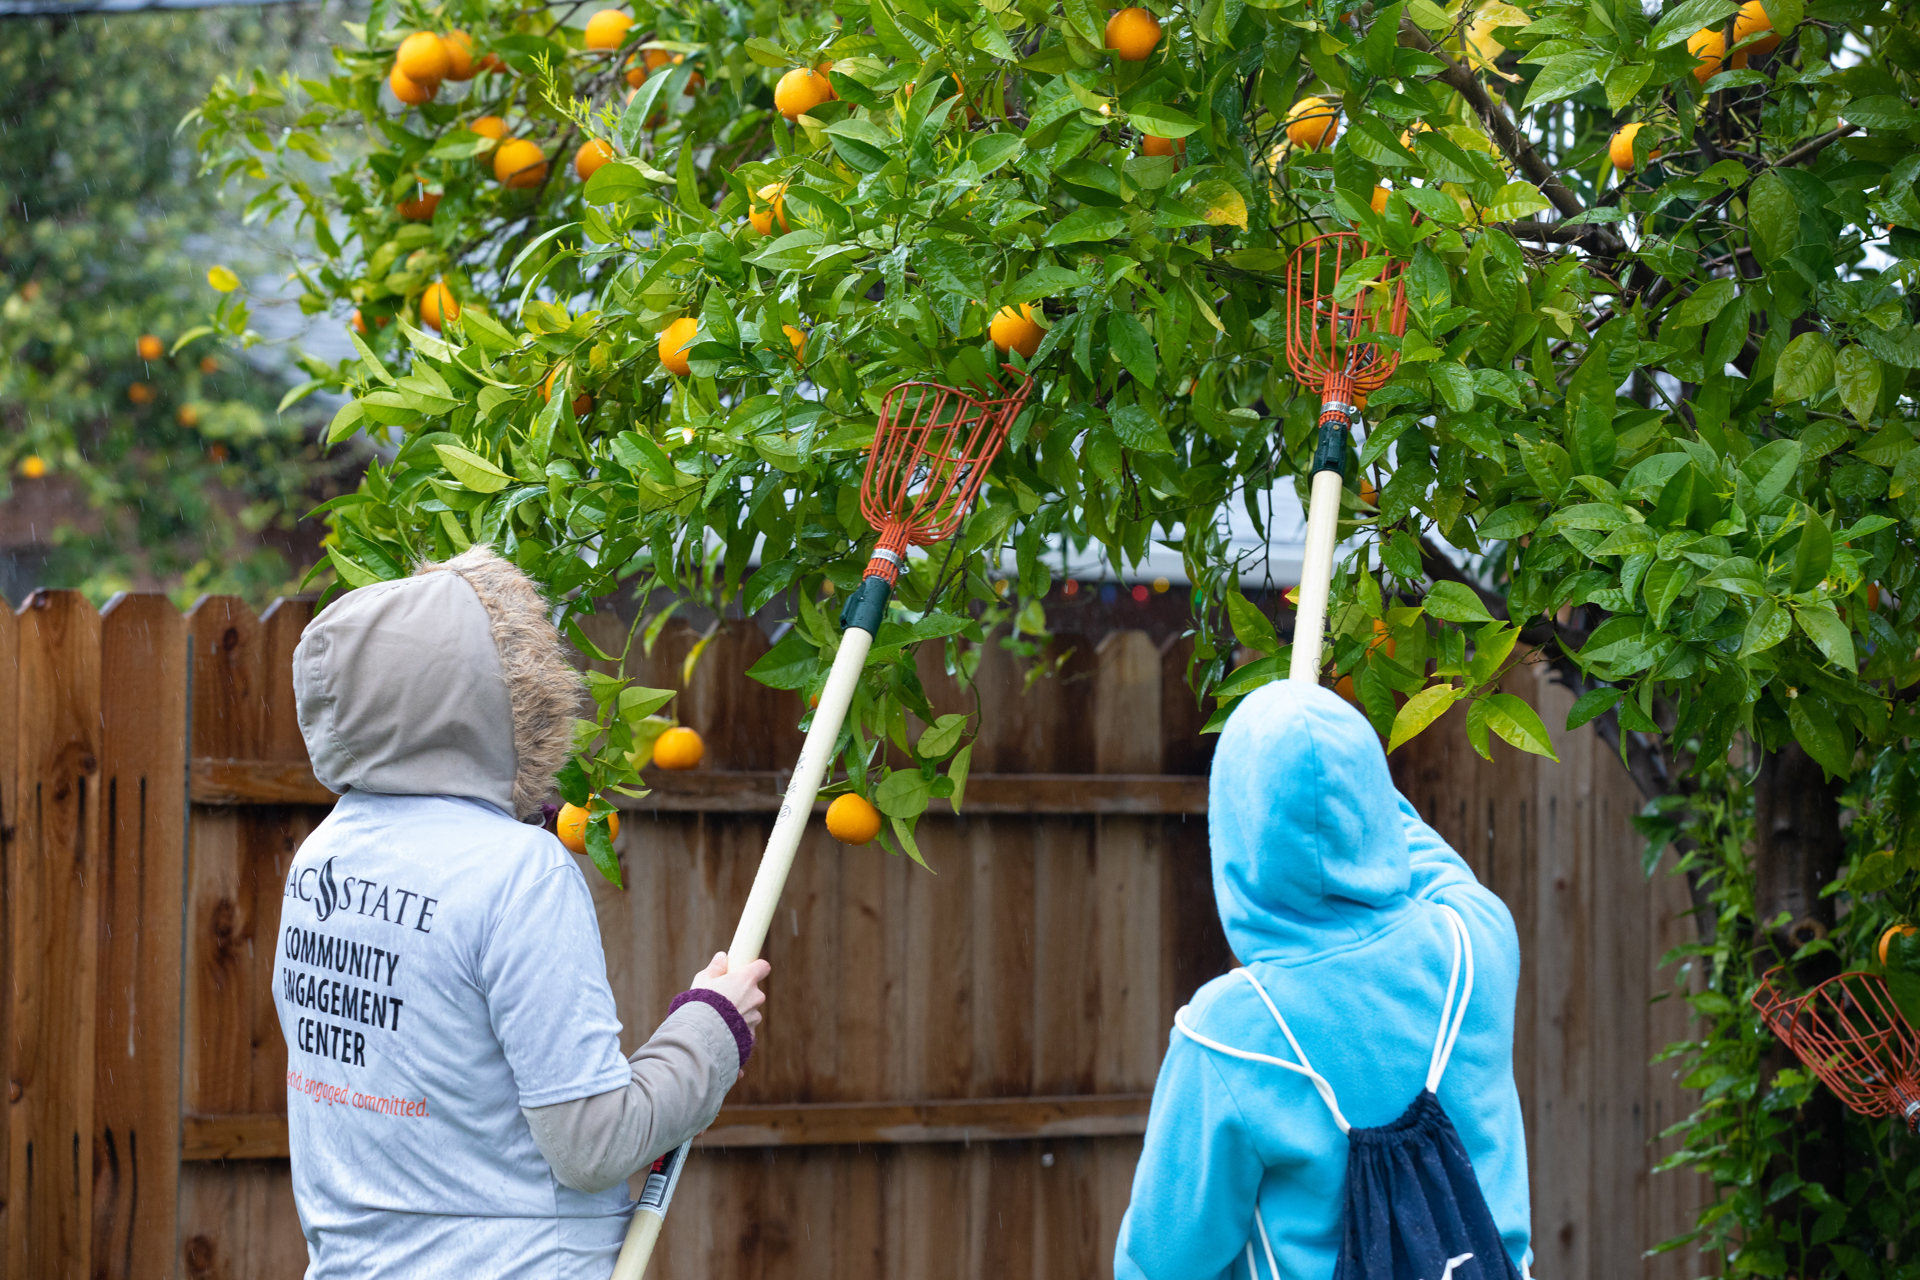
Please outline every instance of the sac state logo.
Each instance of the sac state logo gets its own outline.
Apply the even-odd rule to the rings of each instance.
[[[346,896],[336,881],[333,858],[329,857],[319,870],[312,900],[318,920],[325,921],[340,907],[346,905]]]

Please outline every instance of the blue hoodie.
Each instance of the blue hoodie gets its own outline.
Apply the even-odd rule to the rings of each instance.
[[[1221,735],[1211,775],[1209,810],[1214,892],[1228,941],[1283,1014],[1312,1066],[1331,1083],[1345,1117],[1356,1127],[1380,1126],[1398,1118],[1424,1087],[1453,959],[1454,936],[1440,902],[1465,919],[1476,963],[1471,1001],[1437,1096],[1461,1137],[1507,1250],[1524,1275],[1530,1256],[1529,1194],[1522,1116],[1512,1072],[1513,1017],[1519,969],[1517,933],[1505,906],[1395,790],[1377,735],[1360,714],[1324,687],[1284,680],[1259,689],[1240,702]],[[1157,1081],[1145,1142],[1116,1249],[1116,1280],[1206,1280],[1247,1277],[1249,1242],[1258,1260],[1255,1280],[1270,1280],[1254,1220],[1258,1205],[1284,1280],[1326,1280],[1334,1269],[1342,1229],[1348,1144],[1312,1084],[1294,1072],[1217,1053],[1175,1032]],[[1250,983],[1225,975],[1197,991],[1184,1021],[1217,1043],[1297,1062]]]

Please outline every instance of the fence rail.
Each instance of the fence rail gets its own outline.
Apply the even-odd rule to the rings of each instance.
[[[686,1175],[657,1267],[670,1280],[808,1277],[1080,1277],[1106,1274],[1172,1009],[1231,961],[1213,913],[1205,834],[1209,740],[1182,682],[1185,650],[1123,632],[1056,638],[1057,674],[1028,688],[1011,655],[987,646],[971,691],[927,661],[921,678],[939,711],[983,711],[964,813],[923,819],[919,842],[935,872],[810,832],[767,945],[777,978],[759,1053]],[[8,969],[0,1015],[10,1101],[0,1151],[5,1280],[298,1277],[306,1264],[286,1166],[286,1063],[268,978],[282,882],[292,855],[333,801],[309,769],[293,712],[289,660],[312,605],[290,599],[257,616],[233,598],[206,598],[183,616],[159,596],[124,595],[97,612],[75,593],[43,592],[0,620],[0,960]],[[1684,887],[1641,877],[1630,787],[1586,731],[1560,737],[1561,767],[1498,747],[1494,766],[1472,758],[1452,721],[1395,755],[1395,779],[1513,909],[1525,960],[1516,1069],[1528,1118],[1539,1273],[1560,1280],[1680,1280],[1693,1261],[1640,1251],[1683,1228],[1701,1192],[1697,1179],[1650,1180],[1655,1136],[1686,1104],[1669,1070],[1646,1062],[1685,1027],[1653,960],[1683,929]],[[675,621],[634,675],[681,692],[676,712],[707,738],[709,769],[662,777],[630,809],[618,844],[627,890],[589,873],[619,1012],[634,1041],[731,929],[799,743],[797,698],[743,677],[768,644],[750,621],[702,635]],[[1513,689],[1562,720],[1566,698],[1524,672]],[[703,658],[682,688],[685,658],[704,642]]]

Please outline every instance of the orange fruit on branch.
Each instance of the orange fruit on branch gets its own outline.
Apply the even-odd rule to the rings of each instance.
[[[1387,187],[1376,185],[1370,198],[1370,206],[1376,214],[1385,214],[1391,194]]]
[[[588,179],[603,166],[614,158],[613,150],[606,141],[598,139],[592,139],[582,145],[578,150],[574,159],[574,166],[577,176],[583,181]]]
[[[783,325],[782,330],[789,340],[793,350],[794,358],[798,361],[804,363],[807,336],[804,331],[792,325]]]
[[[1703,84],[1721,70],[1727,44],[1722,29],[1708,27],[1695,32],[1687,41],[1687,49],[1696,56],[1697,63],[1692,73],[1697,81]],[[1744,57],[1736,59],[1736,66],[1744,64]]]
[[[791,70],[784,74],[776,86],[774,96],[775,108],[790,122],[825,102],[833,99],[834,95],[829,79],[817,70],[803,67]]]
[[[483,115],[471,122],[468,127],[470,131],[493,140],[497,143],[506,140],[508,132],[507,122],[501,117],[493,115]]]
[[[402,41],[396,53],[394,68],[415,84],[431,88],[450,75],[455,68],[453,59],[441,38],[433,33],[421,31],[411,34]]]
[[[1779,46],[1781,39],[1774,29],[1773,23],[1761,0],[1748,0],[1741,7],[1735,19],[1734,37],[1736,45],[1763,32],[1767,34],[1736,56],[1757,55],[1766,54]]]
[[[430,221],[442,198],[440,194],[428,192],[416,187],[416,198],[399,201],[396,208],[404,221]]]
[[[771,183],[760,188],[756,193],[757,199],[765,204],[763,208],[750,207],[748,215],[750,223],[761,236],[771,235],[774,222],[778,220],[782,234],[788,232],[790,227],[784,215],[784,183]]]
[[[1646,122],[1632,122],[1624,126],[1613,135],[1609,144],[1609,157],[1615,168],[1623,173],[1632,171],[1635,167],[1634,152],[1634,141],[1637,134],[1646,126]],[[1660,152],[1656,149],[1648,154],[1650,159],[1659,157]]]
[[[432,100],[437,90],[437,82],[424,83],[416,82],[404,74],[400,67],[396,64],[389,74],[389,88],[397,100],[406,105],[420,105]]]
[[[543,402],[550,401],[553,386],[558,376],[569,367],[570,362],[562,361],[551,369],[540,387]],[[582,391],[571,403],[575,418],[583,417],[592,410],[594,403],[592,395]]]
[[[587,22],[584,33],[584,44],[587,49],[597,51],[616,49],[620,46],[633,22],[633,18],[621,10],[607,9],[595,13]]]
[[[698,321],[691,317],[682,317],[672,322],[662,330],[658,345],[658,354],[663,367],[676,376],[687,376],[691,370],[686,348],[691,346],[698,331]]]
[[[495,149],[493,163],[495,178],[510,189],[522,189],[537,186],[545,180],[548,167],[544,154],[538,145],[526,139],[506,139]]]
[[[1920,927],[1910,924],[1897,924],[1884,931],[1878,943],[1877,952],[1879,962],[1883,965],[1887,964],[1891,942],[1895,936],[1911,936],[1920,931]]]
[[[696,768],[704,759],[704,742],[696,730],[682,726],[676,726],[663,732],[655,742],[653,750],[653,762],[663,769],[679,771]]]
[[[164,354],[164,345],[159,337],[149,334],[140,337],[137,342],[137,352],[140,358],[145,361],[153,361],[161,359]]]
[[[129,400],[136,405],[143,405],[151,403],[157,397],[154,389],[150,384],[143,382],[137,382],[130,385],[127,392]]]
[[[568,803],[562,806],[556,819],[556,832],[563,845],[575,854],[587,854],[586,837],[590,816],[588,809]],[[608,828],[610,837],[617,839],[620,825],[619,813],[615,812],[608,815]]]
[[[826,816],[827,830],[835,839],[845,844],[864,845],[872,841],[878,834],[882,823],[881,815],[875,806],[862,796],[850,793],[839,796],[830,804]]]
[[[23,478],[34,479],[42,478],[48,474],[49,465],[44,458],[37,455],[26,455],[18,465],[18,472]]]
[[[990,325],[990,338],[1001,352],[1017,349],[1023,357],[1032,358],[1046,333],[1033,318],[1031,305],[1023,304],[1017,308],[1004,306],[995,316]]]
[[[442,44],[448,56],[449,68],[444,78],[458,82],[463,82],[472,79],[476,69],[471,38],[465,31],[455,30],[442,37]]]
[[[1139,7],[1126,7],[1110,16],[1105,28],[1103,46],[1114,51],[1121,60],[1139,62],[1151,57],[1162,33],[1161,23],[1147,10]]]
[[[1170,139],[1148,134],[1143,136],[1142,155],[1149,157],[1165,156],[1169,157],[1185,152],[1185,139]]]
[[[1338,109],[1321,98],[1307,97],[1299,100],[1288,110],[1286,135],[1295,147],[1310,151],[1320,151],[1331,145],[1338,136],[1340,125]]]
[[[427,287],[419,302],[419,314],[422,322],[437,332],[443,329],[445,323],[460,316],[460,306],[452,292],[443,281],[436,281]]]

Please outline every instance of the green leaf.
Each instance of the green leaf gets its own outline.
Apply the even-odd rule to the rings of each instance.
[[[1749,189],[1748,198],[1749,221],[1767,261],[1773,261],[1785,255],[1798,240],[1800,218],[1798,205],[1787,183],[1777,172],[1769,170],[1758,178]]]
[[[479,455],[461,446],[452,444],[434,444],[434,450],[447,470],[467,488],[479,493],[495,493],[508,486],[512,478],[498,467]]]
[[[1475,405],[1477,393],[1472,375],[1464,365],[1449,361],[1439,361],[1429,366],[1429,375],[1436,389],[1450,408],[1459,413],[1469,413]]]
[[[1244,230],[1248,225],[1248,209],[1245,199],[1236,187],[1222,179],[1204,179],[1195,183],[1181,194],[1181,199],[1198,212],[1205,223],[1214,226],[1236,226]],[[1055,243],[1049,235],[1048,243]]]
[[[1817,513],[1809,510],[1796,552],[1790,588],[1795,594],[1814,590],[1826,577],[1832,561],[1833,542],[1831,533],[1824,519]]]
[[[1179,139],[1187,137],[1199,129],[1199,123],[1183,113],[1163,104],[1151,103],[1127,112],[1128,120],[1143,133],[1170,139]]]
[[[1835,372],[1835,354],[1833,346],[1824,333],[1808,332],[1795,337],[1781,354],[1775,369],[1773,399],[1773,405],[1810,400],[1822,393],[1833,383]]]
[[[1851,673],[1857,669],[1858,663],[1850,631],[1834,612],[1818,607],[1807,607],[1794,609],[1794,617],[1800,628],[1830,662],[1839,669]]]
[[[1867,423],[1877,403],[1882,388],[1882,372],[1879,363],[1860,345],[1847,345],[1836,354],[1834,362],[1834,379],[1843,402],[1856,419],[1863,425]]]
[[[1610,687],[1592,689],[1576,700],[1569,712],[1566,729],[1571,731],[1583,726],[1613,708],[1624,695],[1622,689]]]
[[[1783,641],[1792,630],[1792,618],[1786,610],[1780,608],[1771,598],[1763,597],[1757,603],[1744,631],[1738,656],[1743,658],[1771,649]]]
[[[1126,228],[1126,218],[1119,210],[1086,206],[1070,213],[1058,221],[1047,231],[1043,242],[1049,246],[1108,240],[1119,236]]]
[[[1488,707],[1484,717],[1488,728],[1511,745],[1524,751],[1558,761],[1548,733],[1537,712],[1516,694],[1498,693],[1487,696],[1481,701]]]
[[[946,714],[940,716],[922,732],[916,748],[916,754],[925,760],[936,760],[944,758],[958,743],[965,729],[968,717],[962,714]]]
[[[607,815],[595,813],[588,821],[585,837],[588,855],[596,868],[615,888],[624,888],[620,873],[618,856],[612,844]]]
[[[897,816],[891,816],[890,821],[891,829],[905,851],[914,862],[931,873],[932,869],[926,862],[914,839],[911,823]]]
[[[1413,696],[1400,708],[1394,720],[1388,748],[1389,753],[1420,733],[1442,715],[1465,692],[1449,684],[1429,686]]]
[[[876,806],[883,813],[898,819],[912,819],[925,811],[931,799],[931,782],[916,769],[894,769],[875,791],[873,799]]]
[[[1138,382],[1150,389],[1155,385],[1157,363],[1153,341],[1140,321],[1128,312],[1114,311],[1108,317],[1108,339],[1113,353]]]
[[[1114,433],[1126,447],[1157,454],[1171,454],[1174,450],[1165,428],[1144,408],[1135,403],[1114,408],[1111,417]]]
[[[1276,629],[1262,611],[1238,591],[1229,591],[1225,599],[1235,639],[1240,645],[1268,655],[1277,654],[1283,646]]]
[[[1079,271],[1050,265],[1036,268],[1028,272],[1009,287],[1005,299],[1008,303],[1015,304],[1032,301],[1039,298],[1058,296],[1090,283]]]
[[[1481,623],[1494,621],[1481,599],[1470,587],[1456,582],[1444,581],[1433,584],[1424,602],[1428,614],[1446,621],[1460,623]]]
[[[1506,183],[1498,189],[1485,207],[1484,214],[1489,220],[1510,221],[1552,208],[1552,203],[1533,185],[1524,181]]]
[[[933,240],[915,247],[913,258],[916,268],[932,288],[970,300],[982,300],[986,291],[985,279],[979,265],[961,244],[950,240]]]
[[[1011,161],[1025,149],[1025,142],[1018,133],[993,132],[979,135],[968,146],[967,157],[977,168],[982,176],[989,175]]]
[[[1920,122],[1920,112],[1899,97],[1888,95],[1879,95],[1855,99],[1840,109],[1848,123],[1870,129],[1904,130]]]
[[[949,800],[954,813],[960,813],[970,767],[972,744],[969,743],[955,754],[949,763],[946,775],[953,787]]]
[[[1651,64],[1641,63],[1620,66],[1609,72],[1605,81],[1605,89],[1609,110],[1616,112],[1636,97],[1650,79],[1654,69]]]
[[[1787,697],[1788,718],[1796,740],[1829,774],[1844,778],[1851,774],[1854,752],[1851,737],[1842,727],[1833,709],[1809,689]]]
[[[1668,311],[1663,327],[1687,328],[1707,325],[1737,296],[1738,286],[1734,280],[1723,278],[1708,281]]]
[[[358,431],[365,416],[361,403],[356,400],[345,403],[332,419],[328,429],[327,442],[330,446],[354,435]]]
[[[806,687],[821,666],[820,651],[806,639],[800,628],[795,627],[749,668],[746,674],[760,683],[774,689],[798,689]]]
[[[1703,28],[1724,25],[1724,18],[1736,12],[1739,6],[1734,0],[1686,0],[1686,2],[1663,14],[1645,41],[1648,51],[1655,51],[1684,41]]]

